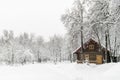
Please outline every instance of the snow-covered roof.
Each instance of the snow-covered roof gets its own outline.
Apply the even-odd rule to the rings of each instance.
[[[85,49],[85,45],[90,43],[90,41],[95,42],[93,43],[98,43],[99,45],[98,41],[94,40],[96,39],[91,38],[83,44],[83,48]],[[75,53],[82,48],[80,47],[82,46],[79,47],[72,52]],[[102,45],[101,47],[104,48],[106,47]]]

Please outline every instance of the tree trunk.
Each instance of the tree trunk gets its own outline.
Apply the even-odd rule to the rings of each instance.
[[[113,62],[117,62],[115,60],[117,47],[116,46],[116,42],[117,38],[115,34],[115,38],[114,47],[113,58]]]
[[[113,62],[112,57],[112,51],[110,42],[110,38],[109,34],[110,34],[108,30],[108,43],[110,51],[110,58],[111,62]]]
[[[11,64],[14,64],[14,57],[13,48],[12,50],[11,54],[12,52],[11,57]]]
[[[105,63],[107,63],[107,52],[108,48],[107,39],[108,34],[106,30],[105,35],[105,43],[106,47],[105,52]]]

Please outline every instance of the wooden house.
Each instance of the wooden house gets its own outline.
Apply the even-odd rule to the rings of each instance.
[[[76,55],[77,63],[82,63],[82,62],[87,60],[89,63],[101,64],[104,63],[106,57],[107,60],[106,61],[108,64],[110,61],[110,51],[109,50],[105,50],[107,49],[102,46],[100,47],[99,43],[92,39],[89,39],[88,41],[83,44],[83,50],[81,53],[81,47],[80,47],[76,50],[75,51],[73,54]],[[104,53],[107,52],[107,54]]]

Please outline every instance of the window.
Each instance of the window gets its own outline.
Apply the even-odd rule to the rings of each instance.
[[[89,45],[89,50],[94,50],[94,45]]]
[[[89,54],[85,54],[85,60],[89,60]]]

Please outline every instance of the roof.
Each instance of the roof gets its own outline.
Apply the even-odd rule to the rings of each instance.
[[[85,46],[90,43],[95,43],[99,45],[99,43],[93,39],[91,37],[88,41],[83,44],[83,48],[86,49],[86,47]],[[81,46],[79,47],[74,51],[72,52],[75,53],[79,50],[81,50]],[[103,50],[104,48],[105,50],[105,47],[101,46]]]

